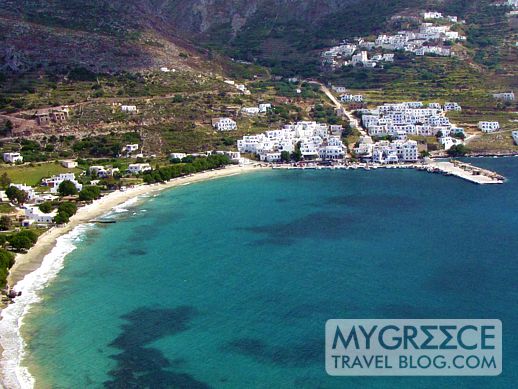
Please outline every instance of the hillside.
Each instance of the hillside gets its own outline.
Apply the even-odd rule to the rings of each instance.
[[[366,95],[371,106],[388,101],[422,100],[458,101],[465,108],[457,123],[474,130],[478,120],[500,120],[505,131],[514,129],[516,104],[498,102],[490,94],[517,88],[517,16],[508,16],[509,8],[494,6],[490,0],[431,0],[418,2],[407,0],[298,0],[128,0],[124,2],[101,0],[8,0],[0,2],[0,131],[9,120],[15,127],[10,131],[3,131],[7,149],[19,149],[16,137],[29,136],[43,139],[42,147],[46,145],[45,136],[58,136],[61,142],[41,158],[65,156],[73,150],[74,144],[86,137],[103,137],[104,144],[118,143],[137,136],[153,152],[164,153],[173,148],[191,151],[231,145],[238,135],[247,132],[258,132],[287,120],[308,116],[313,104],[322,98],[303,88],[303,96],[294,96],[295,86],[286,84],[276,76],[320,79]],[[321,51],[346,39],[357,37],[375,38],[378,34],[399,31],[399,17],[414,17],[426,9],[440,11],[466,20],[458,28],[467,40],[455,45],[460,55],[444,58],[400,55],[396,64],[380,69],[344,68],[323,72],[320,66]],[[209,118],[246,105],[265,101],[282,101],[279,112],[265,120],[238,119],[242,131],[231,139],[219,136],[210,127]],[[71,119],[66,126],[56,125],[43,129],[35,125],[35,114],[39,108],[71,106]],[[237,93],[222,82],[225,76],[255,87],[258,93],[250,97]],[[136,104],[141,112],[136,116],[120,115],[112,104]],[[114,154],[96,140],[88,145],[92,156]],[[160,66],[174,69],[177,73],[159,73]],[[512,145],[507,136],[504,148]]]
[[[81,66],[98,73],[123,71],[137,71],[165,66],[183,69],[196,69],[209,70],[215,68],[215,63],[207,61],[207,52],[194,47],[191,43],[176,36],[168,23],[164,21],[152,6],[153,1],[130,1],[126,3],[103,1],[23,0],[25,1],[0,1],[0,70],[17,73],[44,69],[56,69]]]

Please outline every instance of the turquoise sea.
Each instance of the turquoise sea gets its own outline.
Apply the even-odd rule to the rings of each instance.
[[[24,318],[22,333],[26,341],[26,356],[22,362],[36,379],[37,387],[68,388],[423,388],[510,388],[518,382],[518,193],[518,158],[474,159],[473,163],[492,168],[510,179],[505,185],[479,186],[455,178],[409,170],[345,171],[264,171],[180,187],[146,199],[116,215],[118,224],[89,227],[67,257],[58,276],[40,293],[41,299]],[[329,377],[324,366],[324,325],[330,318],[497,318],[503,322],[504,372],[498,377]]]

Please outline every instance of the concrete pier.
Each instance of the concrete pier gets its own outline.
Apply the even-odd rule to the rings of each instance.
[[[354,163],[326,166],[320,165],[316,162],[304,164],[286,164],[270,165],[273,169],[302,170],[327,170],[356,169],[373,170],[381,168],[384,169],[414,169],[431,173],[436,173],[455,176],[473,183],[482,185],[489,184],[504,184],[505,178],[497,173],[486,169],[483,169],[467,163],[454,160],[450,161],[437,161],[429,160],[424,163],[404,163],[384,165],[369,163]]]
[[[480,168],[464,162],[456,161],[433,161],[426,164],[427,168],[435,169],[445,174],[452,175],[474,183],[483,185],[486,184],[503,184],[506,178],[492,171]]]

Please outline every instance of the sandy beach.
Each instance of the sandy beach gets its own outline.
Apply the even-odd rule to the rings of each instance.
[[[58,227],[53,227],[40,236],[37,243],[26,254],[17,254],[15,265],[12,267],[7,280],[9,286],[16,288],[16,284],[29,274],[35,271],[40,267],[45,256],[50,253],[55,246],[56,242],[59,237],[68,233],[81,224],[87,223],[108,213],[114,208],[126,202],[139,196],[152,194],[163,190],[197,182],[205,181],[260,170],[262,165],[256,164],[241,166],[231,165],[222,169],[203,172],[179,178],[174,179],[168,182],[160,184],[144,185],[135,186],[124,191],[115,191],[108,194],[89,205],[79,208],[78,212],[74,215],[66,225]],[[0,372],[0,383],[4,383],[2,373]],[[3,350],[0,346],[0,354],[3,354]]]
[[[135,197],[191,183],[239,174],[260,169],[260,165],[248,165],[242,166],[230,165],[223,169],[203,172],[175,179],[165,183],[148,185],[141,185],[122,191],[115,191],[86,206],[79,208],[77,213],[70,220],[66,225],[59,227],[53,227],[40,236],[35,246],[30,249],[26,254],[17,254],[15,264],[11,269],[7,280],[9,286],[13,287],[28,274],[38,268],[45,255],[51,251],[55,244],[57,238],[69,232],[82,223],[86,223],[109,212],[113,208]]]

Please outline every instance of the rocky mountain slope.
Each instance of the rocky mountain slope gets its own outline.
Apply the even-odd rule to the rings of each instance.
[[[138,70],[158,66],[174,66],[182,68],[212,67],[214,51],[239,59],[258,62],[271,68],[277,73],[310,76],[318,73],[318,63],[315,58],[320,48],[345,38],[373,35],[382,32],[392,15],[418,12],[427,9],[442,11],[468,20],[468,37],[476,50],[481,46],[497,47],[500,43],[492,38],[506,31],[492,19],[483,20],[483,16],[497,7],[488,8],[493,0],[393,0],[389,1],[373,0],[132,0],[120,1],[98,0],[5,0],[0,3],[0,69],[21,71],[36,67],[56,65],[80,65],[96,71]],[[474,53],[480,59],[494,58],[494,51],[487,48],[485,53]]]

